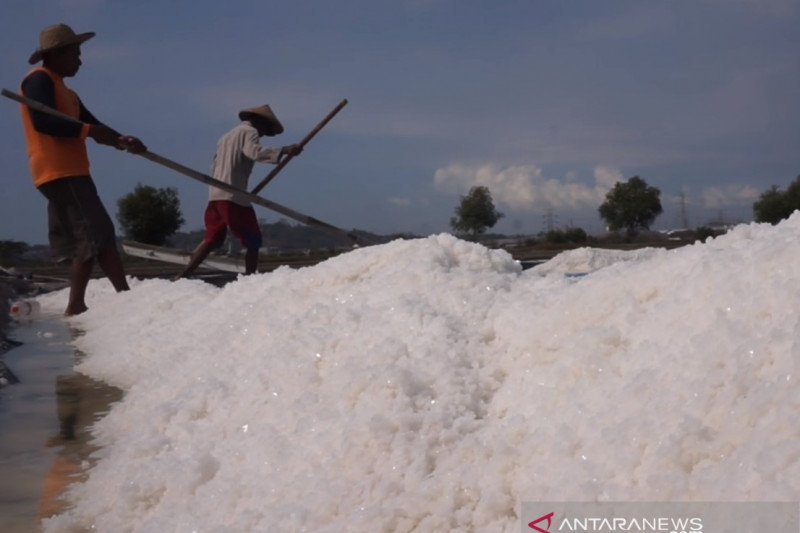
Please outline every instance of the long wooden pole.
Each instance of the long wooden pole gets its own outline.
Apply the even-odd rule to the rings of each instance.
[[[344,99],[313,129],[303,138],[299,144],[300,148],[303,148],[329,121],[348,103],[347,99]],[[294,154],[289,154],[281,160],[279,164],[260,182],[250,191],[254,194],[256,194],[266,186],[288,163],[294,156]]]
[[[218,180],[152,152],[146,151],[139,154],[135,154],[196,180],[231,193],[239,193],[253,203],[274,211],[305,224],[319,228],[333,234],[346,237],[355,243],[359,239],[353,234],[342,229],[291,209],[282,205]],[[25,105],[35,110],[56,116],[74,123],[83,124],[81,121],[39,102],[2,88],[2,95]]]

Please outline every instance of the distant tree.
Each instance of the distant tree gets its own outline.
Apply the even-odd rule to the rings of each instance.
[[[633,238],[640,229],[648,230],[658,215],[663,211],[660,200],[660,190],[647,184],[644,180],[635,175],[626,182],[618,182],[607,194],[604,202],[599,208],[599,214],[606,222],[610,230],[615,231],[625,229],[627,238]]]
[[[450,219],[450,224],[455,233],[466,234],[473,238],[485,232],[487,228],[493,227],[504,215],[496,210],[489,189],[484,186],[477,186],[471,188],[467,195],[461,197],[460,203],[455,212],[455,216]]]
[[[753,205],[754,220],[757,222],[767,222],[772,224],[776,224],[790,215],[792,211],[788,204],[786,194],[778,189],[778,187],[773,185],[769,190],[761,194],[759,198]]]
[[[21,257],[29,248],[28,244],[24,242],[12,240],[0,240],[0,265],[6,265],[11,266],[18,261]]]
[[[703,242],[710,237],[717,237],[722,233],[719,231],[707,226],[702,226],[694,229],[694,240]]]
[[[584,243],[587,241],[588,237],[586,233],[582,228],[574,227],[562,229],[556,229],[549,231],[545,234],[545,240],[549,243],[555,244],[574,243]]]
[[[789,186],[786,191],[781,191],[778,187],[773,185],[769,190],[761,194],[759,198],[753,205],[754,220],[757,222],[766,222],[775,224],[789,217],[795,210],[800,209],[800,175]]]
[[[181,226],[184,222],[181,212],[176,188],[167,188],[157,189],[153,187],[137,184],[134,191],[124,196],[118,200],[118,211],[117,218],[127,238],[139,242],[156,245],[163,245],[169,236],[173,235]]]
[[[787,198],[790,205],[794,210],[800,209],[800,175],[798,175],[792,183],[788,186],[786,193]]]

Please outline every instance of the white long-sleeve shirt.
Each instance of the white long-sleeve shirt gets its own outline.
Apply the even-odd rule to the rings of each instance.
[[[216,179],[232,185],[243,190],[248,190],[248,180],[253,168],[255,161],[276,164],[280,157],[280,149],[260,147],[258,131],[250,122],[244,121],[220,138],[211,168],[212,176]],[[250,206],[251,202],[241,194],[228,192],[214,187],[209,187],[209,200],[228,200],[243,206]]]

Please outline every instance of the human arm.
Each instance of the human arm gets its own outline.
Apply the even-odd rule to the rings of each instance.
[[[290,155],[294,157],[302,152],[302,146],[298,144],[289,145],[278,148],[268,148],[260,146],[259,137],[256,131],[247,131],[244,136],[244,140],[242,148],[243,154],[254,161],[271,163],[275,164],[279,163],[284,156]]]
[[[56,137],[71,138],[87,138],[90,129],[90,125],[84,125],[29,108],[27,110],[34,128],[37,132]],[[24,96],[52,108],[56,108],[55,97],[55,88],[52,80],[45,72],[37,71],[26,77],[22,84],[22,92]]]
[[[104,125],[85,107],[83,103],[79,99],[80,107],[80,120],[85,123],[90,125],[89,136],[93,138],[96,142],[113,146],[119,149],[124,149],[135,154],[141,153],[147,150],[146,146],[136,137],[121,134],[115,130]]]
[[[277,164],[282,154],[281,149],[262,147],[259,142],[259,137],[256,129],[245,131],[242,144],[242,153],[251,160],[260,162]]]
[[[278,148],[265,148],[260,146],[256,137],[255,145],[247,143],[243,150],[246,156],[255,161],[277,164],[286,156],[293,157],[300,154],[303,149],[301,145],[297,144],[289,145]]]
[[[134,153],[140,153],[146,149],[142,143],[134,137],[124,136],[100,122],[78,99],[79,109],[79,120],[83,124],[29,108],[27,110],[34,128],[37,132],[56,137],[67,138],[83,138],[90,137],[100,144],[113,146],[119,149],[125,149]],[[36,71],[23,80],[22,87],[22,92],[24,96],[50,107],[56,109],[55,94],[55,89],[53,81],[45,72]]]
[[[103,124],[84,106],[83,102],[79,100],[80,110],[79,119],[89,126],[88,135],[99,144],[111,146],[122,150],[122,135],[115,130]]]

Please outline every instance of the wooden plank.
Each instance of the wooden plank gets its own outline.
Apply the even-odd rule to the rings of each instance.
[[[358,238],[352,233],[269,200],[221,181],[217,180],[212,177],[175,162],[167,158],[149,151],[135,154],[196,180],[228,192],[241,194],[253,203],[274,211],[305,224],[316,227],[329,233],[344,237],[354,243],[358,243]],[[41,103],[3,88],[2,95],[38,111],[50,114],[75,123],[84,124],[74,118]]]
[[[140,243],[132,241],[122,241],[121,245],[124,252],[129,255],[153,260],[182,265],[187,265],[191,258],[191,253],[186,251]],[[214,256],[209,256],[201,265],[201,267],[211,268],[227,272],[240,273],[245,273],[245,265],[243,260]]]

